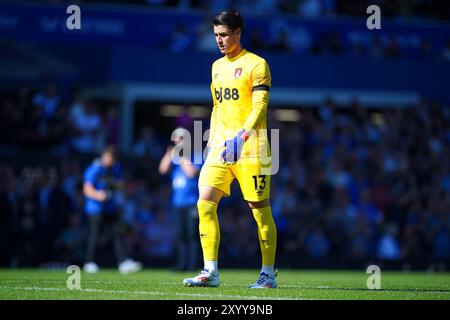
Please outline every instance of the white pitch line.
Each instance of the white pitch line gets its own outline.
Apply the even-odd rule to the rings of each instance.
[[[1,282],[18,283],[25,283],[36,282],[38,281],[40,283],[59,284],[66,280],[64,279],[43,280],[29,279],[3,279],[5,280],[1,280]],[[85,282],[89,282],[91,284],[115,284],[123,282],[124,283],[129,283],[131,282],[128,280],[119,281],[99,280],[85,280]],[[137,282],[142,283],[141,281],[130,281],[132,282]]]
[[[216,295],[189,293],[172,293],[175,295],[182,296],[215,297],[224,297],[250,299],[296,300],[305,300],[308,298],[285,298],[261,296],[251,296],[229,295],[220,294]],[[379,290],[371,290],[364,288],[325,286],[288,285],[279,285],[278,288],[295,289],[319,289],[342,290],[364,290],[372,292],[376,292]],[[90,292],[121,293],[127,293],[147,295],[168,295],[171,293],[166,293],[154,291],[137,291],[115,290],[89,289],[84,289],[80,291]],[[411,288],[406,290],[413,292],[420,293],[450,294],[450,291],[443,291]],[[40,287],[29,287],[25,288],[21,287],[0,287],[0,289],[5,288],[19,290],[21,289],[26,290],[38,290]],[[181,284],[177,282],[165,282],[163,283],[148,283],[151,285],[169,285],[180,286]],[[28,282],[31,280],[20,279],[14,280],[10,279],[6,279],[1,282]],[[51,291],[67,291],[63,288],[48,288],[44,287],[39,289]],[[90,283],[109,284],[116,283],[113,281],[104,281],[98,280],[96,281],[89,281]],[[221,287],[234,287],[239,288],[240,286],[232,284],[221,284]],[[60,282],[60,280],[42,280],[41,283],[51,283]],[[398,291],[394,288],[392,289],[383,289],[379,292],[393,291],[392,292]]]
[[[272,300],[303,300],[303,298],[282,298],[278,297],[258,296],[226,295],[228,294],[211,294],[189,293],[183,293],[177,292],[173,293],[167,292],[145,291],[136,291],[118,290],[88,289],[74,290],[70,290],[62,288],[42,287],[20,287],[4,286],[0,286],[0,289],[14,290],[35,291],[59,291],[90,292],[105,293],[120,294],[120,293],[127,294],[146,295],[159,296],[169,296],[171,295],[187,297],[219,298],[242,299],[257,300],[255,299]]]

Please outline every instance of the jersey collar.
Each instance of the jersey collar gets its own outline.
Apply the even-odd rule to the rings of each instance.
[[[230,59],[230,58],[227,57],[229,56],[225,56],[227,60],[231,62],[235,61],[242,56],[248,51],[244,49],[242,49],[242,51],[236,56]]]

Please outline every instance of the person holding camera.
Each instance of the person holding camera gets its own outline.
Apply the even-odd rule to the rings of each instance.
[[[95,273],[100,270],[94,259],[97,247],[100,239],[99,234],[101,230],[107,232],[113,241],[113,245],[116,258],[119,262],[118,266],[119,272],[125,274],[139,271],[142,267],[141,263],[126,258],[122,246],[120,236],[121,222],[120,212],[116,202],[116,194],[123,186],[123,179],[121,166],[116,159],[116,149],[112,146],[107,146],[102,152],[100,158],[93,161],[87,168],[84,173],[83,180],[83,193],[85,197],[85,211],[88,221],[88,234],[86,255],[83,270],[88,273]]]
[[[198,176],[201,166],[192,162],[183,152],[182,144],[184,137],[190,136],[188,130],[180,127],[173,132],[172,138],[173,144],[169,145],[159,164],[159,173],[164,175],[171,172],[172,187],[173,191],[172,196],[172,207],[176,229],[177,243],[177,263],[173,270],[179,271],[188,270],[193,271],[197,266],[198,260],[198,214],[196,204],[198,196]]]

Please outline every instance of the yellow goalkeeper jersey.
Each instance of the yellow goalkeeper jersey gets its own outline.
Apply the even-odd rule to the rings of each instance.
[[[231,59],[225,56],[215,61],[212,66],[212,76],[211,91],[213,99],[213,109],[211,117],[210,140],[210,146],[214,149],[222,149],[225,140],[232,138],[243,128],[250,132],[250,136],[242,149],[241,157],[251,157],[270,156],[270,150],[267,135],[267,118],[268,92],[271,85],[271,77],[268,64],[264,59],[243,49],[239,55]]]

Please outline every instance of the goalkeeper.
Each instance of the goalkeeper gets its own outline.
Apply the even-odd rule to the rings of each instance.
[[[218,268],[218,257],[220,234],[217,213],[217,208],[222,196],[230,196],[230,185],[234,179],[238,180],[243,196],[252,212],[258,228],[258,235],[262,257],[262,265],[258,280],[250,288],[273,288],[277,287],[274,270],[277,236],[276,227],[272,216],[269,198],[270,194],[271,160],[267,132],[266,116],[271,82],[270,71],[266,60],[244,49],[240,41],[243,28],[242,18],[237,11],[223,11],[213,19],[214,36],[219,49],[224,56],[213,63],[211,88],[213,103],[209,142],[210,152],[201,170],[199,178],[199,196],[198,203],[200,240],[203,252],[204,268],[200,274],[192,278],[183,279],[184,286],[218,287],[220,283]]]

